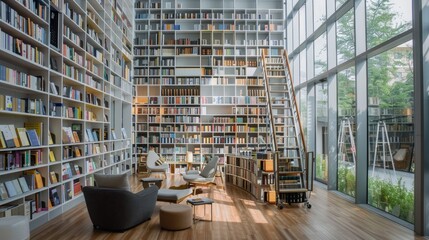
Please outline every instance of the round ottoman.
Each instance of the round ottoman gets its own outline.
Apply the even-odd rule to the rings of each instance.
[[[16,240],[30,239],[30,235],[29,220],[27,216],[10,216],[8,217],[0,218],[0,233],[1,239]]]
[[[170,205],[165,205],[160,208],[160,222],[161,228],[168,230],[180,230],[188,228],[192,226],[192,209],[190,206],[178,204],[168,204]]]

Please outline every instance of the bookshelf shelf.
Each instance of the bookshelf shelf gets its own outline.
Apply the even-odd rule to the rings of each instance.
[[[170,169],[181,169],[182,154],[190,151],[194,153],[193,160],[199,163],[203,162],[204,154],[218,155],[223,163],[227,154],[237,153],[238,149],[244,147],[260,147],[257,140],[260,135],[267,141],[267,130],[265,120],[266,112],[258,110],[266,107],[265,97],[260,91],[264,89],[262,75],[257,74],[258,60],[262,50],[270,54],[280,54],[283,47],[283,3],[279,1],[264,2],[260,0],[240,1],[218,1],[196,0],[191,1],[169,0],[158,1],[140,0],[135,2],[134,74],[134,84],[136,95],[134,102],[134,133],[136,137],[135,152],[147,152],[150,145],[154,145],[158,151],[162,153],[167,150],[170,163],[179,167]],[[163,141],[163,134],[176,134],[174,141]],[[182,109],[188,107],[196,112],[174,112],[170,109]],[[238,105],[250,109],[245,113],[235,112]],[[180,89],[197,90],[192,94],[180,93]],[[216,129],[217,118],[228,118],[227,122],[220,123]],[[147,109],[163,109],[158,112],[152,112]],[[258,120],[247,120],[253,117]],[[191,123],[193,128],[188,129]]]
[[[6,0],[0,2],[2,10],[0,17],[1,42],[0,47],[0,101],[0,206],[11,205],[9,210],[0,209],[0,217],[18,212],[30,216],[30,228],[34,229],[84,200],[80,187],[94,184],[93,173],[130,173],[133,164],[131,142],[130,138],[111,139],[111,129],[115,129],[116,136],[122,136],[121,132],[131,133],[132,86],[130,72],[132,61],[129,51],[131,45],[129,28],[132,28],[132,1],[121,1],[120,6],[117,2],[105,1],[62,0],[54,1],[33,0],[25,1],[12,1]],[[8,14],[14,10],[18,19],[21,15],[32,28],[21,28],[2,14]],[[90,140],[88,133],[97,137],[97,141]],[[119,53],[115,55],[111,54],[111,49],[116,49]],[[116,62],[116,69],[112,69],[111,62]],[[6,38],[11,41],[18,44],[7,44]],[[117,16],[112,19],[112,10]],[[22,5],[29,2],[30,6]],[[56,14],[54,19],[50,14]]]

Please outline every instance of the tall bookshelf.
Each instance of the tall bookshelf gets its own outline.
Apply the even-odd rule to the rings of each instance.
[[[206,154],[219,156],[222,163],[227,154],[237,153],[238,149],[249,147],[267,147],[258,138],[269,143],[266,113],[266,101],[259,61],[261,50],[271,55],[280,55],[284,47],[283,34],[283,20],[283,1],[242,0],[222,1],[198,0],[140,0],[135,2],[134,72],[135,96],[134,102],[135,146],[136,157],[146,152],[151,144],[177,169],[183,169],[187,162],[186,153],[193,152],[193,164],[200,165]]]
[[[80,187],[94,184],[93,173],[130,173],[133,164],[131,140],[132,126],[132,84],[131,77],[132,61],[133,1],[85,0],[2,0],[0,8],[1,52],[0,66],[0,120],[3,131],[8,131],[3,127],[24,128],[29,135],[30,129],[35,127],[40,144],[33,144],[23,147],[10,147],[0,148],[0,183],[14,182],[25,175],[30,175],[26,181],[14,186],[17,194],[8,188],[6,194],[0,197],[0,214],[28,214],[31,218],[29,226],[33,229],[52,219],[83,201],[82,193]],[[16,19],[22,19],[20,24],[15,23]],[[8,16],[17,16],[10,20]],[[23,187],[26,182],[29,189]]]

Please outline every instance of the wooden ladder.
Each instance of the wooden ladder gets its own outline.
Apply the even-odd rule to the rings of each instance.
[[[262,51],[262,62],[265,80],[265,88],[268,100],[267,103],[268,114],[270,125],[272,148],[276,155],[275,161],[276,179],[277,203],[279,207],[283,207],[282,202],[293,203],[304,202],[309,206],[306,195],[308,190],[307,183],[308,169],[306,168],[307,160],[307,152],[295,94],[289,62],[286,51],[283,51],[283,56],[268,56]]]

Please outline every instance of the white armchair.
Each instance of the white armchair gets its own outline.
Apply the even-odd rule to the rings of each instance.
[[[148,153],[147,158],[147,166],[148,172],[152,173],[153,172],[163,172],[166,178],[166,173],[169,167],[170,166],[166,163],[161,164],[163,165],[157,165],[156,163],[160,158],[158,154],[152,150],[151,149]]]

